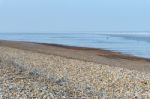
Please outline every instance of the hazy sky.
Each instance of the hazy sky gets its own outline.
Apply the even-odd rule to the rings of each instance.
[[[150,0],[0,0],[0,32],[55,32],[80,32],[101,31],[149,31],[150,29]]]

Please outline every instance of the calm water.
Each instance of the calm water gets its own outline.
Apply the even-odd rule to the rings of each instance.
[[[39,42],[46,43],[50,43],[63,44],[77,46],[86,47],[103,48],[109,50],[118,51],[127,54],[131,54],[135,56],[145,57],[146,58],[150,58],[150,33],[142,34],[143,33],[137,34],[129,34],[131,33],[125,34],[109,34],[91,33],[51,33],[47,34],[41,33],[37,34],[33,33],[28,34],[26,33],[5,33],[0,33],[0,39],[7,40],[26,41]]]

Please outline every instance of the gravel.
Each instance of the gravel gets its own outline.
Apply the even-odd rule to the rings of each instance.
[[[80,98],[87,98],[91,97],[103,99],[150,99],[150,73],[144,73],[133,70],[130,70],[118,67],[112,67],[107,65],[99,64],[92,62],[87,62],[75,59],[71,59],[53,55],[46,55],[29,51],[22,50],[6,47],[0,47],[0,99],[15,98],[19,99],[21,98],[26,99],[30,98],[43,99],[52,99],[56,98],[58,99],[62,98],[63,99],[67,98],[68,99],[72,97],[79,99]]]

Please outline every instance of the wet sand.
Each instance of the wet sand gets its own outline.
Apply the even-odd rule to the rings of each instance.
[[[26,50],[34,52],[36,52],[48,55],[55,55],[64,57],[74,59],[82,60],[86,61],[99,63],[102,64],[106,64],[106,65],[118,67],[125,68],[132,70],[137,70],[137,71],[149,73],[150,71],[150,59],[138,57],[133,56],[124,54],[118,52],[114,52],[102,49],[91,48],[81,47],[69,46],[56,44],[38,43],[31,42],[15,41],[9,41],[1,40],[0,42],[0,46],[5,46],[19,49]]]

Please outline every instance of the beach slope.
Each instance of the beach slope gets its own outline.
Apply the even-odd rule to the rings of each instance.
[[[40,98],[52,98],[56,97],[60,98],[69,97],[67,98],[73,97],[75,98],[80,97],[84,98],[91,97],[97,97],[105,99],[120,98],[150,98],[150,60],[148,59],[141,58],[128,55],[124,55],[120,53],[108,51],[107,50],[90,48],[85,48],[68,46],[52,44],[44,44],[28,42],[6,41],[2,40],[4,41],[0,41],[0,98],[8,97],[36,98],[42,99]]]

